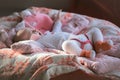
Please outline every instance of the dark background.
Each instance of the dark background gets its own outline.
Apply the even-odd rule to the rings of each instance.
[[[76,6],[77,5],[75,9],[77,10],[74,10],[78,13],[79,13],[95,17],[111,21],[112,22],[120,27],[120,0],[77,0],[76,2]]]
[[[63,9],[65,11],[71,12],[78,13],[94,17],[102,19],[108,20],[119,26],[120,26],[120,0],[0,0],[0,16],[5,16],[10,14],[16,11],[20,11],[27,8],[32,6],[36,6],[37,8],[37,6],[57,9]]]
[[[72,7],[73,3],[74,5],[74,0],[0,0],[0,16],[5,15],[7,15],[13,13],[15,11],[20,11],[29,7],[35,6],[38,7],[36,6],[51,8],[58,9],[62,9],[66,11],[69,11],[70,7]]]

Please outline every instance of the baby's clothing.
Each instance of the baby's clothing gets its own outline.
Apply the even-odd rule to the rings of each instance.
[[[62,47],[61,46],[64,41],[67,40],[68,40],[68,39],[70,35],[69,33],[63,32],[58,32],[54,33],[48,32],[47,33],[41,36],[39,40],[38,38],[38,42],[39,42],[47,48],[60,49],[61,51]]]
[[[93,49],[92,44],[92,40],[91,42],[86,34],[80,34],[78,35],[71,35],[69,39],[72,40],[73,40],[77,41],[81,49],[90,50],[92,50]]]
[[[90,42],[86,36],[84,34],[76,35],[70,33],[62,32],[50,33],[52,32],[48,32],[44,35],[42,35],[38,41],[39,42],[43,45],[48,48],[58,49],[62,50],[62,43],[67,40],[76,40],[74,41],[78,40],[84,43],[85,41],[85,44],[81,44],[81,43],[77,41],[81,49],[81,47],[84,49],[91,50],[92,48],[92,46]],[[91,48],[88,48],[89,47]]]

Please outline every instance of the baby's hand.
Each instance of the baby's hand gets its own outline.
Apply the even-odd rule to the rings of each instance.
[[[29,40],[32,34],[32,31],[30,29],[26,28],[25,29],[19,30],[14,38],[15,43],[16,42],[24,40]]]

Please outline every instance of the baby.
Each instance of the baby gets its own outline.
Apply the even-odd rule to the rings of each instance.
[[[89,58],[95,58],[96,52],[98,53],[98,52],[107,50],[111,49],[112,45],[112,41],[110,40],[111,41],[106,41],[106,43],[103,39],[103,36],[100,30],[101,29],[96,28],[92,28],[85,34],[80,34],[76,35],[71,33],[63,32],[61,28],[62,26],[62,24],[60,20],[60,12],[58,13],[58,17],[55,21],[52,32],[49,32],[49,31],[42,35],[39,39],[35,41],[36,40],[31,40],[21,41],[14,43],[11,47],[12,49],[21,53],[28,53],[35,52],[36,50],[38,51],[45,48],[56,49],[62,50],[70,54],[74,54],[78,56],[83,56]],[[29,51],[28,49],[29,47]]]

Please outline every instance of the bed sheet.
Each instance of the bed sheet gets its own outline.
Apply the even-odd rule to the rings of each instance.
[[[79,70],[79,69],[86,72],[88,74],[97,74],[106,76],[113,76],[119,79],[120,75],[120,69],[119,64],[120,66],[120,61],[119,56],[120,58],[120,52],[119,48],[120,44],[119,45],[120,39],[120,31],[119,27],[115,25],[108,21],[99,19],[97,18],[90,17],[85,15],[77,14],[69,12],[62,12],[62,18],[63,28],[62,26],[63,31],[70,33],[72,33],[74,30],[78,29],[78,32],[75,32],[75,34],[78,33],[84,33],[89,29],[92,27],[98,27],[102,31],[105,40],[110,39],[112,39],[114,42],[114,47],[110,50],[106,52],[101,53],[97,56],[96,60],[98,60],[106,58],[109,62],[110,59],[112,63],[109,66],[113,64],[118,65],[114,68],[116,68],[116,70],[109,72],[102,73],[101,70],[102,72],[101,68],[96,68],[92,70],[79,63],[79,61],[81,58],[77,56],[72,54],[68,54],[62,51],[58,50],[55,51],[57,52],[38,52],[30,54],[20,54],[10,49],[12,48],[4,48],[0,49],[0,79],[3,80],[50,80],[50,78],[52,78],[62,74],[67,73],[74,71]],[[16,12],[8,16],[1,17],[0,20],[0,26],[1,30],[3,28],[11,30],[21,21],[21,16],[22,12]],[[28,10],[33,14],[40,13],[46,14],[48,15],[52,18],[54,18],[58,12],[59,10],[52,9],[40,7],[32,7],[25,9]],[[77,24],[77,29],[76,27],[72,27],[66,26],[70,23],[73,24]],[[110,62],[106,63],[109,64]],[[86,60],[88,59],[83,59]]]

